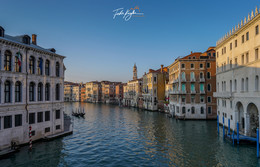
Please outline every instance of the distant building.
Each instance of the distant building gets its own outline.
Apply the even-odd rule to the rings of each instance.
[[[148,73],[143,75],[142,84],[142,86],[143,108],[148,110],[155,111],[160,110],[164,110],[165,94],[165,87],[166,83],[168,80],[168,71],[167,67],[163,67],[163,65],[161,65],[161,68],[157,70],[154,70],[150,69]]]
[[[69,82],[65,82],[64,85],[64,101],[69,102],[77,102],[81,101],[81,90],[82,84],[78,83]]]
[[[224,125],[228,127],[228,120],[230,120],[230,125],[231,129],[236,130],[237,128],[237,123],[239,123],[239,132],[244,135],[249,136],[256,137],[256,129],[259,127],[260,92],[259,82],[260,72],[260,58],[259,54],[260,46],[260,34],[259,30],[260,24],[260,16],[258,8],[253,12],[234,28],[226,35],[217,42],[216,50],[217,56],[217,72],[216,76],[217,80],[217,92],[213,95],[217,98],[218,110],[218,114],[221,124],[224,117],[225,121]]]
[[[117,104],[122,104],[122,103],[124,97],[123,86],[126,84],[121,83],[123,84],[119,83],[121,84],[117,84],[116,87],[115,93],[116,95],[115,100]]]
[[[179,118],[192,119],[216,119],[216,100],[213,96],[213,92],[215,92],[216,86],[216,79],[215,72],[216,74],[215,55],[215,47],[210,47],[207,51],[203,53],[197,52],[181,58],[176,59],[174,63],[168,66],[169,70],[169,84],[173,86],[168,88],[170,96],[170,110],[175,116]]]
[[[139,107],[139,101],[142,96],[142,79],[138,79],[134,80],[128,81],[127,85],[124,86],[124,97],[123,104],[124,106],[135,107]]]
[[[115,89],[115,88],[117,84],[121,84],[121,82],[115,82],[105,81],[101,81],[101,85],[102,91],[101,101],[104,103],[109,103],[111,104],[116,103],[115,96],[116,98]]]
[[[86,88],[84,84],[82,84],[81,87],[81,102],[86,102]]]
[[[0,27],[0,80],[1,85],[0,88],[0,140],[0,150],[11,146],[11,142],[15,142],[17,145],[24,144],[29,142],[29,127],[32,126],[32,140],[37,140],[53,134],[58,134],[64,131],[64,103],[63,99],[64,83],[64,72],[65,68],[63,62],[65,57],[56,53],[55,49],[45,49],[37,45],[37,36],[33,33],[32,38],[28,35],[14,36],[7,35],[2,27]]]
[[[86,92],[86,101],[89,102],[96,103],[101,102],[102,91],[101,84],[101,83],[97,81],[93,81],[91,82],[87,82],[85,86]]]

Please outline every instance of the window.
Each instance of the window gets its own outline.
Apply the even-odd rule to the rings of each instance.
[[[203,103],[204,103],[204,96],[200,96],[200,102]]]
[[[232,60],[230,60],[230,69],[232,69]]]
[[[192,107],[191,109],[191,113],[194,114],[195,114],[195,107]]]
[[[35,93],[34,95],[35,91],[35,85],[32,81],[29,86],[29,101],[35,101]]]
[[[56,126],[56,130],[58,130],[62,127],[59,125],[58,125]]]
[[[35,136],[35,130],[33,131],[31,131],[31,135],[34,136]]]
[[[190,78],[191,80],[195,80],[195,77],[194,72],[191,72],[190,74]]]
[[[45,121],[50,121],[50,111],[45,111]]]
[[[211,85],[209,83],[207,86],[207,90],[210,91],[211,91]]]
[[[12,128],[12,116],[4,116],[4,129],[11,128]]]
[[[259,33],[259,28],[258,24],[255,28],[255,34],[258,35]]]
[[[235,59],[235,66],[236,68],[238,64],[237,59],[236,57]]]
[[[246,35],[246,39],[248,42],[249,38],[249,32],[247,32]]]
[[[0,29],[0,37],[4,37],[4,30],[1,26]]]
[[[181,64],[181,68],[185,68],[185,64]]]
[[[207,72],[207,79],[210,79],[211,78],[210,73],[211,72]]]
[[[15,127],[22,126],[22,114],[17,114],[19,115],[15,115]]]
[[[200,79],[203,79],[204,78],[203,73],[204,72],[200,72]]]
[[[259,79],[258,74],[255,78],[255,91],[259,91]]]
[[[194,64],[192,64],[194,63],[190,64],[192,69],[194,68]]]
[[[242,78],[241,83],[241,91],[244,91],[244,78]]]
[[[156,77],[154,77],[154,83],[156,83]]]
[[[237,40],[235,40],[235,47],[237,47]]]
[[[21,72],[22,58],[22,56],[20,52],[18,52],[15,57],[15,72]]]
[[[185,83],[182,83],[182,88],[181,86],[182,90],[181,88],[182,92],[184,92],[186,91],[186,87]]]
[[[244,53],[241,57],[242,66],[244,63]]]
[[[249,92],[248,91],[248,78],[246,78],[245,89],[245,91]]]
[[[6,81],[5,84],[4,90],[5,98],[5,103],[10,103],[11,101],[11,82],[10,81]]]
[[[45,133],[51,132],[50,131],[50,127],[46,128],[45,129]]]
[[[37,121],[38,123],[43,122],[43,112],[38,112],[37,115]]]
[[[230,107],[232,110],[232,101],[230,101]]]
[[[194,103],[195,103],[195,96],[193,95],[191,95],[191,102]]]
[[[28,44],[30,44],[30,37],[26,35],[23,37],[23,43]]]
[[[56,62],[56,77],[59,77],[60,75],[60,67],[59,62]]]
[[[207,66],[207,68],[210,68],[210,63],[208,61]]]
[[[50,61],[48,60],[46,60],[45,65],[45,75],[49,76],[50,74]]]
[[[35,113],[29,113],[29,124],[34,124],[35,122]]]
[[[212,109],[209,105],[208,110],[208,114],[212,114],[212,110],[210,109]]]
[[[42,66],[43,62],[42,58],[39,58],[37,64],[37,73],[38,75],[42,75]]]
[[[201,68],[203,68],[203,64],[201,62],[200,67]]]
[[[60,88],[59,84],[56,84],[56,98],[54,99],[59,100],[60,100]]]
[[[201,114],[204,114],[204,107],[201,107],[200,110]]]
[[[18,80],[15,84],[15,102],[21,102],[21,98],[22,100],[21,96],[22,92],[21,94],[21,82],[19,81]]]
[[[201,83],[200,86],[200,91],[204,91],[204,83]]]
[[[207,97],[208,103],[211,103],[211,96],[209,96]]]
[[[56,119],[60,119],[60,110],[56,110]]]
[[[186,77],[185,76],[185,72],[182,72],[182,73],[181,77],[184,81]]]
[[[246,53],[246,63],[250,62],[249,61],[249,53]]]
[[[230,50],[232,50],[232,43],[230,43]]]
[[[195,84],[193,83],[191,83],[191,92],[195,92]]]
[[[259,51],[258,47],[256,50],[255,48],[255,60],[258,60],[258,49]]]
[[[35,70],[34,72],[35,68],[35,58],[32,56],[30,56],[29,61],[29,73],[31,74],[35,74]]]
[[[181,98],[183,104],[184,102],[185,104],[186,100],[185,96],[182,96]]]
[[[43,100],[42,95],[43,84],[41,83],[39,83],[38,86],[38,101],[42,101]]]
[[[5,50],[4,63],[4,67],[5,71],[11,71],[11,65],[12,57],[11,59],[12,55],[11,53],[8,49],[6,52]]]
[[[236,92],[237,90],[237,80],[235,80],[235,83],[234,88]]]
[[[46,83],[45,88],[45,101],[49,101],[50,99],[50,84],[48,83]]]
[[[185,107],[182,107],[182,114],[185,114],[186,110]]]
[[[243,44],[244,42],[244,35],[242,35],[241,40]]]

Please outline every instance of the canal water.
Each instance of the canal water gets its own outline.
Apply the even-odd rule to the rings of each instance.
[[[23,147],[20,152],[12,156],[8,159],[0,160],[0,167],[11,166],[9,167],[19,166],[23,167],[34,166],[71,166],[75,167],[102,166],[145,166],[149,167],[154,166],[190,166],[194,167],[199,166],[259,166],[260,162],[256,157],[256,146],[234,146],[228,141],[224,142],[222,136],[217,135],[216,121],[180,121],[169,118],[164,114],[155,112],[141,111],[134,109],[108,105],[83,103],[65,103],[66,113],[71,114],[72,109],[80,108],[84,108],[86,113],[85,118],[73,118],[74,126],[74,134],[49,142],[41,142],[33,144],[33,151],[28,153],[28,146]]]

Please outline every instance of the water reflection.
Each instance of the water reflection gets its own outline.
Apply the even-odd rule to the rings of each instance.
[[[74,134],[51,142],[34,144],[34,149],[30,154],[27,150],[28,147],[24,147],[20,153],[16,154],[10,158],[0,161],[0,166],[257,166],[259,163],[256,157],[256,148],[253,146],[250,147],[246,146],[233,147],[231,143],[223,141],[222,137],[217,135],[216,121],[180,121],[168,118],[163,114],[154,112],[140,111],[133,109],[119,107],[99,104],[77,103],[67,103],[65,107],[67,113],[71,115],[71,111],[80,108],[84,108],[86,113],[85,118],[73,118],[74,126]]]

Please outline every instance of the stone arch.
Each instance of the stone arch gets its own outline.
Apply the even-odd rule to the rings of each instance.
[[[239,101],[236,103],[235,112],[237,112],[237,120],[235,120],[239,123],[239,127],[240,131],[243,131],[244,133],[245,128],[245,124],[244,109],[243,104]]]
[[[247,107],[247,113],[249,116],[249,135],[252,136],[256,137],[256,129],[259,128],[259,114],[257,106],[253,103],[249,103]]]

